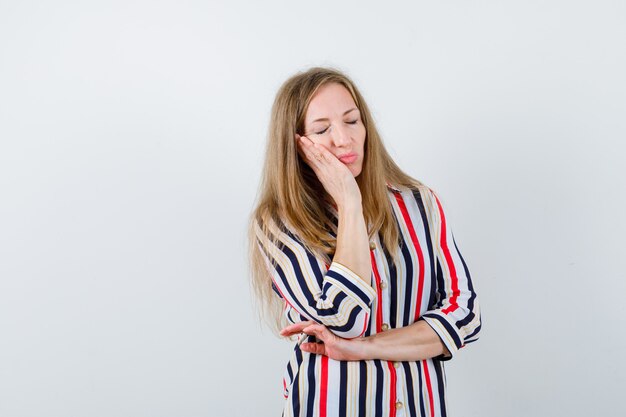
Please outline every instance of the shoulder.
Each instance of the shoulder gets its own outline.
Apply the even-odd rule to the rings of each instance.
[[[404,196],[414,196],[414,197],[422,200],[428,198],[432,198],[437,195],[432,188],[421,182],[417,182],[409,184],[394,184],[387,182],[387,187],[389,191],[395,194],[400,194]]]
[[[431,187],[421,182],[411,184],[405,184],[401,185],[395,184],[388,184],[389,191],[394,194],[396,200],[400,199],[408,206],[416,208],[431,221],[435,220],[443,215],[445,204],[443,203],[439,193]]]
[[[293,228],[286,219],[280,216],[269,216],[263,219],[258,218],[254,219],[254,225],[257,237],[262,240],[268,240],[276,242],[284,240],[287,238],[296,238]]]

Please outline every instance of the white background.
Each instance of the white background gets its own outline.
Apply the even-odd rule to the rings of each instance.
[[[625,249],[626,29],[626,4],[622,1],[201,1],[1,1],[0,6],[0,417],[278,416],[282,407],[281,378],[291,347],[261,328],[252,309],[245,254],[245,227],[256,193],[271,104],[278,87],[289,75],[313,65],[333,65],[349,74],[364,93],[389,150],[402,168],[441,193],[458,244],[470,268],[483,307],[482,337],[447,364],[450,416],[590,416],[618,411],[625,382]]]

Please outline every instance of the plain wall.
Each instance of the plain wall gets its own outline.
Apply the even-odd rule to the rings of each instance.
[[[315,1],[116,1],[88,2],[0,1],[0,417],[278,416],[282,407],[281,377],[292,346],[261,327],[252,308],[246,261],[246,221],[255,200],[272,100],[279,86],[289,76],[312,65],[331,65],[349,74],[364,93],[388,149],[401,167],[436,190],[446,204],[450,222],[481,299],[483,323],[482,337],[447,364],[450,416],[601,416],[622,408],[616,404],[625,385],[624,249],[626,102],[626,4],[622,1]]]

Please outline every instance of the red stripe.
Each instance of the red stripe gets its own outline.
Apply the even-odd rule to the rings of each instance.
[[[428,369],[428,365],[426,361],[424,359],[422,362],[423,366],[426,383],[427,388],[428,392],[430,408],[430,417],[434,417],[434,402],[432,389],[431,382]]]
[[[391,381],[390,382],[390,412],[389,417],[396,417],[396,380],[397,382],[396,372],[392,361],[387,361],[388,367],[389,368]]]
[[[382,300],[381,283],[381,279],[377,267],[373,250],[370,251],[372,265],[372,269],[374,273],[376,283],[377,301],[376,326],[376,333],[382,332]]]
[[[418,291],[416,301],[416,306],[414,316],[414,321],[418,320],[421,313],[421,302],[423,293],[424,275],[424,256],[420,245],[412,222],[405,204],[400,193],[396,193],[395,197],[401,211],[405,223],[410,235],[413,245],[417,251],[419,272],[418,283]]]
[[[436,195],[433,194],[437,203],[441,219],[441,245],[451,277],[452,295],[449,300],[450,306],[441,311],[445,314],[455,311],[458,307],[457,298],[460,293],[458,286],[458,279],[455,266],[452,259],[447,243],[446,226],[446,219],[440,202]]]
[[[365,316],[364,325],[362,331],[358,337],[364,336],[363,335],[367,329],[367,328],[369,321],[369,314],[366,313]]]
[[[327,413],[327,402],[328,380],[328,357],[325,355],[321,355],[321,378],[320,395],[320,399],[319,406],[320,404],[319,415],[321,417],[326,417]]]

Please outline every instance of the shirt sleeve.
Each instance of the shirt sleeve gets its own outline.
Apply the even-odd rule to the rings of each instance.
[[[348,267],[338,262],[333,261],[328,265],[316,256],[302,244],[301,240],[283,224],[279,226],[274,223],[269,236],[263,233],[256,223],[257,243],[264,257],[276,291],[292,309],[298,312],[304,318],[324,325],[331,331],[342,338],[353,338],[361,336],[365,332],[370,316],[372,303],[377,293],[371,286],[371,276],[367,283]]]
[[[433,248],[436,255],[436,303],[419,318],[428,323],[438,335],[450,353],[449,357],[441,355],[438,359],[445,360],[451,359],[461,347],[478,339],[481,326],[481,316],[478,298],[467,265],[458,248],[449,223],[438,195],[433,191],[429,189],[424,198],[430,212],[429,221],[432,234]]]

